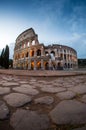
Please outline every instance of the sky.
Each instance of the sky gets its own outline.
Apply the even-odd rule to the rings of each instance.
[[[6,44],[10,45],[14,43],[18,35],[27,29],[32,27],[38,35],[38,38],[40,43],[44,43],[45,45],[54,44],[60,44],[69,46],[74,48],[77,52],[78,58],[86,58],[86,0],[0,0],[0,49],[2,49]]]

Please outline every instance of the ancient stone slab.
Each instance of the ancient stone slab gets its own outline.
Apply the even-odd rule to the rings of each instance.
[[[83,95],[82,98],[80,98],[81,101],[85,103],[86,103],[86,95]]]
[[[4,96],[4,100],[8,102],[7,103],[11,106],[16,107],[24,106],[23,105],[29,102],[31,102],[31,97],[24,94],[16,93],[11,93],[11,94]]]
[[[52,119],[54,123],[59,124],[82,124],[86,123],[86,104],[80,102],[75,100],[67,100],[60,102],[50,113],[51,119]]]
[[[8,107],[6,105],[3,101],[0,101],[0,119],[6,119],[8,117],[9,111]]]
[[[8,81],[12,81],[14,79],[10,76],[7,76],[5,77],[6,76],[2,77],[3,79]]]
[[[19,86],[22,88],[29,89],[30,88],[31,89],[36,88],[34,85],[24,84]]]
[[[6,87],[0,87],[0,95],[6,94],[10,92],[10,88]]]
[[[11,126],[16,130],[46,130],[49,126],[50,122],[49,124],[49,119],[47,115],[43,114],[38,114],[38,113],[34,111],[26,110],[20,109],[22,110],[17,110],[12,116],[10,122]]]
[[[25,81],[19,81],[19,83],[23,84],[27,84],[29,82]]]
[[[30,88],[27,86],[24,86],[20,87],[16,87],[12,89],[18,92],[20,92],[26,94],[32,95],[36,95],[40,92],[38,90],[31,88]]]
[[[53,103],[54,102],[54,98],[49,96],[43,96],[45,97],[41,97],[34,100],[36,104],[38,103],[43,104],[47,104],[48,105]]]
[[[67,92],[62,92],[55,95],[58,96],[61,100],[66,99],[70,99],[74,98],[76,94],[74,92],[70,91],[65,91]]]
[[[43,90],[41,91],[52,93],[56,93],[64,91],[66,91],[66,88],[58,87],[44,87],[40,89]]]
[[[86,125],[85,127],[78,128],[72,129],[75,130],[86,130]]]
[[[16,82],[7,82],[2,84],[4,85],[2,86],[8,86],[6,87],[13,86],[18,86],[20,84]]]
[[[68,89],[71,90],[74,92],[79,93],[77,94],[82,94],[86,93],[86,86],[84,85],[78,85],[78,86],[70,88]]]

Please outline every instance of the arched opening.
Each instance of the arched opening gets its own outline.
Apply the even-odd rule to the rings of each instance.
[[[61,60],[63,58],[63,54],[62,53],[60,54]]]
[[[33,40],[32,43],[32,45],[35,45],[35,40]]]
[[[45,62],[45,70],[49,70],[49,63],[47,62]]]
[[[37,56],[41,56],[41,50],[39,48],[37,51]]]
[[[33,57],[34,55],[34,51],[32,50],[30,50],[30,56]]]
[[[45,55],[48,56],[49,55],[48,51],[45,51]]]
[[[57,68],[59,70],[63,70],[63,68],[60,61],[59,63],[58,61]]]
[[[27,51],[26,56],[27,58],[29,54],[29,53]]]
[[[31,45],[30,44],[28,40],[27,46]]]
[[[67,63],[65,63],[64,66],[64,68],[67,68]]]
[[[64,54],[64,58],[66,61],[66,54]]]
[[[59,61],[58,63],[58,67],[61,67],[61,63]]]
[[[72,63],[71,65],[71,69],[73,67]]]
[[[31,62],[31,70],[34,70],[34,62]]]
[[[37,68],[38,70],[41,69],[41,62],[39,62],[41,61],[37,62]]]
[[[68,62],[68,68],[70,68],[70,64]]]
[[[22,58],[24,58],[24,53],[22,53]]]
[[[52,60],[55,60],[55,52],[53,51],[51,51],[50,55]]]

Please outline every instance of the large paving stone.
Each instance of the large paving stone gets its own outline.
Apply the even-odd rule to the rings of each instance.
[[[2,77],[3,79],[8,81],[12,81],[14,79],[10,76],[7,76],[5,77],[6,76]]]
[[[66,91],[66,88],[58,87],[44,87],[40,89],[44,92],[54,93],[58,93],[64,91]]]
[[[54,102],[54,98],[50,96],[43,96],[45,97],[41,97],[34,100],[35,103],[37,104],[37,103],[50,105],[51,104]]]
[[[62,100],[66,99],[70,99],[74,98],[76,94],[74,92],[70,91],[65,91],[67,92],[62,92],[55,95],[57,96]]]
[[[86,93],[86,85],[81,85],[83,84],[79,85],[75,87],[69,88],[69,90],[73,90],[71,91],[75,92],[79,94],[83,94]]]
[[[18,91],[16,92],[20,92],[26,94],[32,95],[36,95],[40,92],[37,90],[32,88],[25,85],[24,86],[18,87],[13,88],[13,90]]]
[[[6,94],[10,92],[10,88],[6,87],[0,87],[0,95]]]
[[[21,110],[17,110],[12,116],[10,122],[11,126],[16,130],[46,130],[49,126],[50,122],[49,124],[49,119],[47,115],[43,114],[38,114],[38,113],[34,111],[19,109]]]
[[[81,101],[85,103],[86,103],[86,95],[83,95],[82,98],[80,98]]]
[[[29,89],[30,88],[31,89],[36,88],[34,85],[24,84],[19,86],[22,88]]]
[[[28,82],[26,81],[19,81],[19,83],[24,84],[28,84]]]
[[[31,97],[24,94],[16,93],[11,93],[11,94],[4,96],[4,100],[7,101],[8,104],[13,107],[18,107],[22,106],[27,103],[31,102]]]
[[[4,83],[1,85],[9,87],[10,86],[18,86],[20,84],[16,82],[8,82]]]
[[[50,113],[51,119],[52,119],[54,123],[59,124],[82,124],[86,123],[86,104],[80,102],[75,100],[68,100],[66,101],[67,100],[60,102]]]
[[[8,117],[9,111],[8,107],[6,105],[3,101],[0,101],[0,119],[6,119]]]

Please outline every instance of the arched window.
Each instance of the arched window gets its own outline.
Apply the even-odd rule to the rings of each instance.
[[[45,70],[49,70],[49,63],[47,61],[45,64]]]
[[[39,62],[41,61],[37,62],[37,69],[41,69],[41,62]]]
[[[41,50],[39,48],[37,51],[37,56],[41,56]]]
[[[53,51],[51,51],[50,55],[52,60],[55,60],[55,52]]]
[[[29,41],[27,45],[29,46],[30,42],[29,44]]]
[[[28,57],[28,51],[26,54],[26,57]]]
[[[68,68],[70,68],[70,64],[68,62]]]
[[[34,68],[34,62],[31,62],[31,70],[35,69]]]
[[[32,43],[32,45],[35,45],[35,40],[33,40]]]
[[[33,57],[34,55],[34,50],[30,50],[30,56]]]
[[[45,55],[48,56],[49,55],[48,51],[45,51]]]

